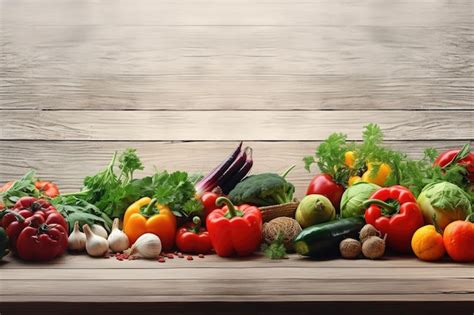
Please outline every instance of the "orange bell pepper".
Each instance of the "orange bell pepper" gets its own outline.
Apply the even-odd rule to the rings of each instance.
[[[123,223],[123,231],[128,237],[131,244],[132,244],[142,235],[146,233],[152,233],[158,236],[161,241],[163,250],[165,251],[173,249],[176,231],[176,219],[171,210],[166,206],[157,204],[157,200],[144,197],[129,206],[125,213]]]

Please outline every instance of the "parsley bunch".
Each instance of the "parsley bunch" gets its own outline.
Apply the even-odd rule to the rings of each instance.
[[[261,249],[265,255],[269,258],[273,260],[278,259],[283,259],[288,258],[287,256],[286,249],[284,245],[284,238],[282,233],[278,233],[277,237],[274,240],[271,244],[268,244],[264,243],[261,247]]]
[[[186,172],[178,171],[171,173],[165,171],[153,175],[153,180],[156,186],[153,196],[161,204],[167,205],[177,217],[184,217],[186,218],[201,214],[203,207],[201,202],[195,198],[195,191],[193,178],[189,176]]]
[[[135,171],[144,169],[143,165],[138,156],[135,149],[128,148],[119,157],[119,171],[118,175],[116,170],[117,152],[114,153],[111,161],[105,169],[94,175],[86,177],[84,181],[84,186],[82,190],[78,195],[82,195],[83,199],[101,209],[104,213],[113,218],[118,217],[122,217],[127,207],[140,196],[139,187],[133,183],[133,175]]]
[[[58,205],[63,204],[64,213],[78,213],[82,210],[86,210],[88,219],[90,214],[99,216],[93,220],[109,225],[110,218],[121,218],[129,206],[142,197],[157,198],[158,203],[169,206],[176,216],[185,218],[201,213],[202,205],[195,197],[194,181],[195,177],[190,176],[185,172],[157,172],[156,174],[138,179],[133,178],[135,172],[144,168],[142,163],[135,149],[126,149],[119,157],[116,151],[106,168],[94,175],[85,178],[83,188],[79,193],[66,194],[59,196],[55,203]],[[72,207],[76,207],[75,212]]]
[[[315,156],[307,156],[303,158],[305,165],[305,170],[310,171],[311,164],[316,163],[321,172],[327,174],[331,175],[336,182],[344,185],[347,184],[349,177],[349,170],[345,162],[345,152],[352,150],[353,144],[347,143],[347,135],[340,133],[333,133],[316,148]]]

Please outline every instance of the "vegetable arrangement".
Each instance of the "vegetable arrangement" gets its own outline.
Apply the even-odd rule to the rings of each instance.
[[[322,173],[315,176],[309,184],[306,198],[324,196],[328,198],[339,213],[338,219],[308,227],[295,239],[295,246],[298,253],[309,256],[319,256],[334,253],[339,245],[341,255],[346,258],[354,258],[359,256],[361,251],[366,258],[379,258],[386,248],[398,253],[407,254],[414,252],[421,260],[434,260],[441,259],[445,252],[446,243],[470,253],[474,252],[474,239],[469,225],[473,223],[462,221],[471,215],[474,196],[473,187],[474,154],[469,151],[469,144],[458,150],[450,150],[440,154],[430,148],[425,150],[425,156],[419,160],[412,160],[402,153],[383,146],[383,135],[378,125],[370,124],[364,130],[361,143],[347,142],[346,135],[339,133],[332,134],[316,149],[315,156],[304,157],[305,166],[308,171],[315,162]],[[375,232],[366,240],[361,238],[362,244],[351,238],[360,227],[361,222],[346,220],[351,218],[356,220],[362,215]],[[451,238],[449,224],[467,226],[460,237],[463,241]],[[448,254],[453,260],[462,260],[451,250]],[[377,248],[373,253],[363,253],[372,247]],[[464,261],[474,261],[472,257],[464,257]],[[304,220],[299,223],[305,226]],[[314,220],[313,224],[321,222]],[[341,236],[347,240],[341,241]]]
[[[294,197],[296,187],[286,178],[293,166],[280,175],[272,172],[248,175],[253,165],[252,148],[243,146],[242,142],[216,167],[205,176],[191,175],[183,171],[155,171],[152,175],[136,178],[134,173],[145,169],[134,148],[114,153],[111,160],[103,170],[84,179],[83,186],[78,192],[61,193],[56,184],[38,179],[32,170],[18,180],[4,184],[0,189],[0,258],[11,252],[20,259],[45,262],[62,255],[67,250],[86,253],[93,257],[106,257],[112,253],[119,260],[141,258],[156,259],[160,262],[173,258],[173,249],[177,257],[193,260],[192,255],[216,254],[223,257],[251,255],[260,250],[271,259],[287,258],[290,251],[314,258],[331,257],[380,259],[386,251],[416,255],[419,259],[431,261],[442,259],[446,253],[455,261],[474,262],[474,226],[472,213],[474,178],[474,154],[470,152],[469,145],[439,154],[433,149],[426,149],[423,159],[413,161],[403,153],[383,146],[383,133],[377,125],[369,124],[362,133],[362,142],[349,142],[343,133],[334,133],[316,148],[315,155],[303,158],[307,171],[315,163],[321,171],[310,180],[305,196],[298,204]],[[264,210],[292,206],[292,213],[280,214],[265,224],[259,206]]]

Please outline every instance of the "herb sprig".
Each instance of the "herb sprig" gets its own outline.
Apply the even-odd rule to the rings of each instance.
[[[278,233],[278,234],[275,240],[269,245],[265,243],[261,246],[261,249],[265,255],[266,256],[272,260],[277,259],[283,259],[288,258],[287,256],[286,249],[284,245],[284,238],[282,234],[283,233]]]

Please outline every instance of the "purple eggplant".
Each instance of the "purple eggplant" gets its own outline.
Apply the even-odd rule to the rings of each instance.
[[[246,147],[244,151],[245,151],[246,155],[246,160],[242,167],[228,180],[222,184],[221,188],[224,194],[228,194],[249,172],[253,165],[252,152],[252,148],[248,147]]]
[[[234,162],[237,158],[241,152],[242,146],[242,142],[240,142],[236,149],[219,165],[214,169],[200,181],[195,185],[196,193],[200,197],[205,191],[210,191],[217,186],[218,179],[225,173]]]

